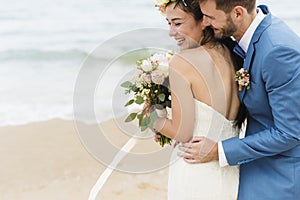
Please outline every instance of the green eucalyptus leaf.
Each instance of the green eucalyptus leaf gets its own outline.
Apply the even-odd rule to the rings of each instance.
[[[136,118],[137,114],[138,113],[131,113],[125,120],[125,122],[130,122],[134,120]]]
[[[128,101],[125,105],[125,107],[130,105],[134,103],[134,100],[132,99]]]
[[[143,119],[145,114],[146,114],[146,111],[143,111],[143,112],[137,115],[137,119],[139,120],[139,126],[141,126],[141,123]]]
[[[127,88],[130,88],[133,84],[129,81],[127,81],[123,83],[122,82],[121,87]]]
[[[144,102],[144,98],[140,96],[137,96],[136,99],[135,103],[139,105],[143,104]]]
[[[131,85],[130,89],[135,92],[138,92],[140,90],[135,86],[137,85]]]
[[[165,97],[166,95],[162,93],[158,95],[158,99],[163,102],[165,99]]]
[[[151,121],[150,117],[146,117],[142,119],[141,126],[143,127],[144,126],[148,127],[148,126],[151,122]]]
[[[141,130],[141,131],[145,131],[149,126],[148,126],[151,121],[150,117],[146,117],[142,119],[141,122],[141,126],[140,124]]]
[[[153,125],[156,120],[157,120],[158,116],[156,111],[152,111],[154,112],[151,112],[149,118],[150,116],[150,122],[148,126],[149,128],[153,128]]]

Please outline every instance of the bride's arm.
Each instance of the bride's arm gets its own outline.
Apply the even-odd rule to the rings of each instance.
[[[185,142],[189,141],[192,137],[194,127],[195,111],[193,95],[191,90],[191,86],[190,82],[186,77],[186,69],[190,68],[189,64],[183,59],[177,55],[175,55],[169,64],[169,76],[171,92],[172,119],[161,118],[154,124],[154,128],[160,131],[163,135],[181,142]]]

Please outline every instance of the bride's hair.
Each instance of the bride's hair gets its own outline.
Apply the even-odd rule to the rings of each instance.
[[[172,3],[175,3],[174,9],[176,7],[178,7],[185,12],[188,13],[192,14],[195,20],[198,21],[202,19],[203,18],[203,14],[200,8],[199,4],[199,0],[177,0],[173,1],[169,1],[167,5],[165,6],[167,6]]]

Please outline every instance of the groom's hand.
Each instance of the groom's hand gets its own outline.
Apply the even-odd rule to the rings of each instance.
[[[179,155],[178,156],[182,157],[186,162],[191,164],[204,163],[209,162],[214,160],[218,160],[218,144],[215,142],[205,137],[201,136],[195,136],[190,142],[184,143],[183,144],[179,146],[179,148],[182,152],[177,154]]]

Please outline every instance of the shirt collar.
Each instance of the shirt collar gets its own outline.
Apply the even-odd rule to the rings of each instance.
[[[265,16],[265,15],[260,8],[257,8],[257,14],[253,21],[250,25],[249,27],[241,39],[238,43],[240,47],[244,50],[245,53],[247,53],[248,48],[253,35],[255,31],[259,25],[263,20]]]

